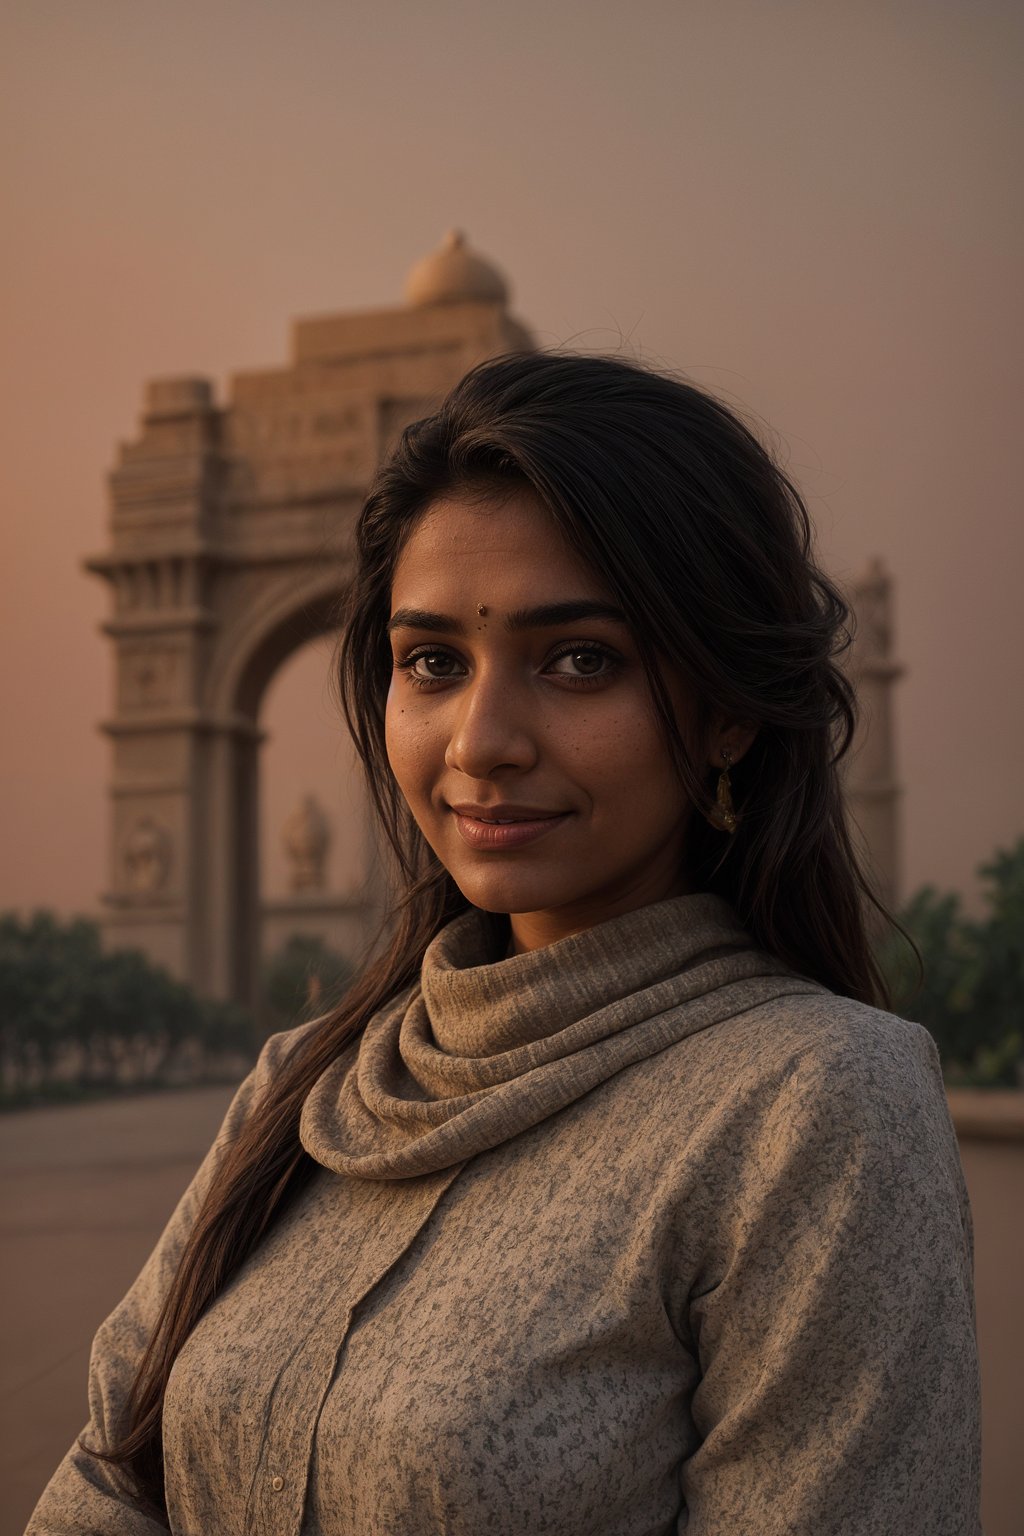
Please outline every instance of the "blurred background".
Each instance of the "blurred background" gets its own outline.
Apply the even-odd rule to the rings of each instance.
[[[85,1414],[84,1378],[90,1334],[131,1279],[208,1141],[253,1044],[344,984],[379,903],[373,847],[331,687],[330,566],[342,569],[345,528],[376,452],[461,367],[528,334],[536,345],[619,352],[680,371],[741,409],[774,445],[810,504],[824,564],[859,600],[870,656],[873,791],[860,801],[885,884],[929,962],[925,989],[911,1000],[905,954],[885,955],[906,1004],[938,1036],[975,1212],[986,1423],[986,1531],[1009,1536],[1024,1504],[1011,1409],[1024,1365],[1021,1056],[1024,847],[1020,482],[1022,205],[1019,190],[1024,12],[998,0],[877,3],[477,3],[178,2],[8,0],[1,22],[5,185],[0,662],[0,1038],[3,1229],[10,1246],[0,1357],[8,1531],[16,1531]],[[188,731],[169,722],[183,682],[163,607],[201,653],[201,608],[241,638],[223,662],[231,744],[195,790],[217,835],[196,934],[174,916]],[[223,451],[245,471],[215,493],[238,510],[235,588],[193,559]],[[240,963],[216,923],[232,902],[254,939]],[[373,430],[338,404],[362,393],[383,402]],[[216,810],[217,784],[248,785],[228,818]],[[253,911],[225,871],[229,864],[258,886]]]

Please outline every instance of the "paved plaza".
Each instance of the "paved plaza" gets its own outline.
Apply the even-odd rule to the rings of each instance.
[[[0,1536],[20,1536],[43,1485],[87,1418],[86,1381],[91,1335],[131,1283],[217,1130],[233,1089],[220,1086],[21,1112],[0,1117],[0,1232],[3,1244],[2,1301],[0,1308],[0,1415]]]

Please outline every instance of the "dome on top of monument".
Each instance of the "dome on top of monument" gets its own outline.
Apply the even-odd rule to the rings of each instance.
[[[489,262],[471,250],[461,232],[452,229],[439,248],[418,262],[409,273],[404,286],[405,299],[415,307],[472,300],[479,301],[507,303],[509,295],[508,285],[500,272]]]

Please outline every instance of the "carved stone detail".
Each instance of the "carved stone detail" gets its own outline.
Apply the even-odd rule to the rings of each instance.
[[[129,889],[140,895],[156,894],[166,886],[170,870],[172,846],[170,835],[154,818],[145,815],[135,822],[129,831],[123,845],[123,864]]]
[[[123,650],[119,679],[119,707],[129,710],[161,707],[176,701],[179,697],[181,653],[178,648],[159,642],[137,643]]]
[[[330,843],[330,829],[326,817],[313,796],[306,793],[300,803],[286,819],[283,830],[283,842],[290,866],[289,886],[292,891],[321,890],[325,887],[326,859]]]

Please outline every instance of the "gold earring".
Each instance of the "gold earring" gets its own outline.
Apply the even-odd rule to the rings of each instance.
[[[729,772],[732,761],[732,752],[724,747],[721,753],[724,763],[724,767],[718,779],[716,795],[716,804],[713,814],[713,824],[732,835],[736,830],[738,821],[732,799]]]

